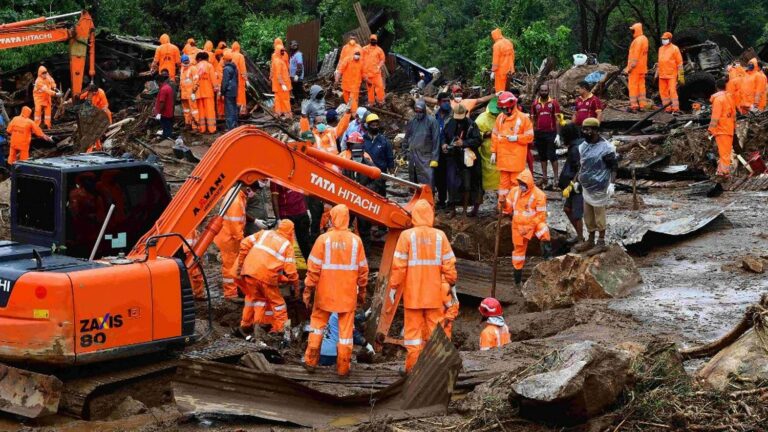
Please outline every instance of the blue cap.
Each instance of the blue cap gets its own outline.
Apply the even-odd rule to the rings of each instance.
[[[338,118],[338,114],[335,109],[331,109],[326,112],[326,119],[328,122],[332,122],[337,120]]]
[[[182,63],[190,60],[188,55],[185,54],[181,56],[181,61]]]

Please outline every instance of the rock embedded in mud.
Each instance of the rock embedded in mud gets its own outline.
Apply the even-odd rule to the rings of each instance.
[[[147,412],[147,407],[141,402],[134,399],[130,396],[127,396],[110,414],[107,418],[109,420],[116,420]]]
[[[533,310],[545,310],[572,306],[576,302],[583,299],[598,299],[623,297],[643,281],[632,258],[618,245],[610,245],[606,252],[591,257],[575,254],[567,254],[539,264],[533,271],[532,275],[523,286],[522,293],[528,307]]]
[[[581,423],[601,413],[615,402],[627,383],[630,371],[630,360],[628,355],[622,351],[606,348],[592,341],[586,341],[570,345],[559,351],[551,353],[544,359],[542,368],[529,376],[513,383],[509,401],[520,406],[520,417],[560,424],[572,424]]]
[[[749,256],[742,258],[741,263],[742,268],[747,271],[760,274],[764,273],[764,264],[762,260],[758,258],[752,256]]]
[[[764,344],[766,329],[762,324],[758,323],[732,344],[719,352],[697,372],[696,378],[705,387],[720,391],[731,390],[745,383],[754,383],[768,382],[768,356],[766,352],[766,345]]]

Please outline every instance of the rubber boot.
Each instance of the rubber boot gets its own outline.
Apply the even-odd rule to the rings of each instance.
[[[587,251],[593,248],[595,244],[595,233],[589,233],[589,237],[587,241],[576,244],[573,248],[573,251],[577,253],[582,253]]]
[[[549,260],[553,257],[551,243],[548,241],[541,243],[542,255],[545,260]]]
[[[518,270],[519,269],[515,269],[514,272],[514,278],[515,286],[519,288],[522,286],[522,276],[523,272],[522,269]]]

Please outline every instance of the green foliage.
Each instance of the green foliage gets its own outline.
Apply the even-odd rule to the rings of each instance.
[[[239,32],[239,40],[243,49],[257,61],[265,61],[271,58],[273,51],[273,43],[275,38],[280,37],[286,44],[285,37],[288,26],[307,21],[308,17],[300,15],[279,16],[251,15],[244,20]]]
[[[537,68],[547,56],[552,56],[556,58],[559,65],[566,65],[571,61],[570,54],[572,51],[569,41],[571,36],[571,30],[564,26],[559,26],[553,30],[543,21],[537,21],[524,29],[518,40],[518,44],[516,48],[516,53],[520,53],[516,59],[518,64],[523,65],[532,65]]]

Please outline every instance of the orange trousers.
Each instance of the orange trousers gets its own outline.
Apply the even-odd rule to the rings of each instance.
[[[206,298],[205,285],[204,286],[203,276],[199,266],[195,264],[189,271],[190,280],[194,298],[197,300],[201,300]]]
[[[494,78],[494,80],[495,92],[499,92],[506,91],[507,81],[507,74],[505,73],[500,73],[496,72]]]
[[[717,144],[719,156],[717,171],[717,175],[721,175],[726,176],[730,175],[732,158],[733,142],[733,136],[729,135],[716,135],[715,138]]]
[[[368,105],[372,105],[376,102],[384,104],[385,92],[385,84],[381,73],[372,76],[367,79]]]
[[[628,76],[628,82],[630,106],[631,108],[638,109],[645,106],[646,100],[646,96],[645,73],[630,73]]]
[[[500,171],[499,186],[497,192],[499,201],[503,201],[509,193],[512,187],[517,185],[517,179],[522,171]]]
[[[412,309],[406,308],[404,311],[404,343],[407,353],[405,363],[405,368],[406,372],[410,372],[417,363],[420,353],[424,348],[434,330],[443,318],[444,312],[443,308],[429,309]]]
[[[241,107],[245,107],[247,103],[246,96],[246,80],[242,76],[238,76],[238,92],[236,100],[236,104]]]
[[[284,114],[291,115],[290,95],[290,91],[284,91],[280,90],[275,93],[274,113],[279,115]]]
[[[245,295],[247,307],[244,306],[242,324],[244,319],[247,325],[250,321],[254,324],[272,324],[271,333],[281,333],[288,321],[288,317],[286,304],[277,285],[269,285],[249,276],[245,276],[241,285]],[[248,299],[252,301],[248,305]]]
[[[217,120],[224,120],[225,118],[225,112],[224,97],[217,93],[216,96],[216,116]]]
[[[16,160],[20,161],[29,160],[30,146],[28,143],[25,147],[16,147],[12,146],[9,148],[8,165],[14,164]]]
[[[206,128],[209,133],[216,133],[216,125],[215,102],[213,97],[197,98],[197,105],[199,113],[199,131],[202,133],[206,133]]]
[[[664,110],[667,112],[679,112],[679,100],[677,90],[677,78],[659,78],[659,89],[662,105],[666,105],[671,102],[671,105]]]
[[[343,98],[346,104],[348,103],[350,112],[355,112],[358,106],[359,91],[349,91],[343,90]]]
[[[442,321],[442,326],[445,333],[449,340],[452,336],[452,328],[453,324],[459,313],[459,309],[460,307],[459,303],[455,303],[447,308],[444,313]]]
[[[189,127],[191,131],[192,130],[199,128],[200,123],[200,119],[197,100],[193,101],[189,99],[182,99],[182,104],[185,126]]]
[[[222,263],[221,271],[222,277],[222,291],[225,298],[238,298],[236,279],[238,275],[235,274],[235,261],[237,260],[239,253],[239,242],[235,241],[227,241],[220,244],[216,243],[220,250]]]
[[[337,345],[337,373],[341,376],[349,375],[353,346],[354,316],[354,311],[351,312],[342,312],[338,313],[339,321],[339,337]],[[310,333],[308,339],[308,345],[305,354],[304,360],[306,365],[316,367],[319,361],[320,353],[324,332],[332,312],[326,311],[316,307],[313,310],[310,321]]]
[[[512,236],[514,248],[513,250],[512,261],[513,266],[516,270],[520,270],[524,267],[529,239],[520,231],[534,229],[534,235],[541,241],[550,241],[550,232],[547,225],[544,223],[540,223],[535,226],[517,227],[513,220],[512,229]]]
[[[34,118],[37,125],[40,126],[43,119],[46,128],[50,129],[52,124],[52,105],[43,105],[35,104]]]

